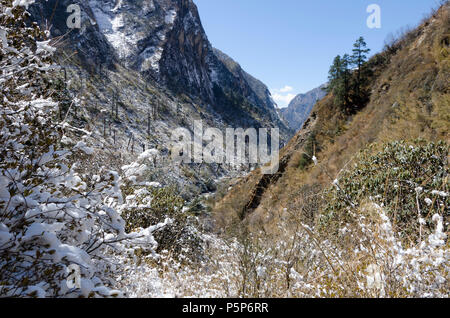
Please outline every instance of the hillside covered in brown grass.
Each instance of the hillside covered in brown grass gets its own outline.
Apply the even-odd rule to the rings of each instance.
[[[400,140],[410,141],[420,138],[426,141],[449,141],[450,111],[449,81],[450,75],[450,22],[449,7],[447,3],[416,28],[407,32],[386,45],[384,51],[373,56],[365,65],[371,70],[370,83],[370,101],[365,105],[358,105],[362,108],[354,114],[347,114],[335,105],[334,98],[331,93],[316,104],[308,120],[303,127],[281,152],[280,159],[280,169],[277,175],[261,175],[258,170],[239,180],[215,207],[215,217],[221,228],[244,221],[254,228],[276,232],[280,223],[286,216],[286,211],[299,213],[305,216],[304,221],[313,224],[316,220],[324,201],[317,194],[331,185],[345,169],[354,165],[355,158],[360,151],[372,144],[372,153],[376,153],[385,142]],[[311,160],[317,158],[316,164]]]

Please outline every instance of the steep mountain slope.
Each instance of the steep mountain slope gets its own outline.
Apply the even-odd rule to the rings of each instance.
[[[279,173],[275,175],[261,175],[259,171],[255,171],[248,176],[239,180],[232,189],[215,208],[217,218],[221,224],[229,224],[235,220],[246,220],[255,225],[260,224],[266,229],[276,230],[278,221],[286,216],[286,211],[294,213],[303,207],[303,203],[313,198],[320,200],[319,191],[330,186],[339,176],[342,170],[351,165],[356,154],[370,144],[398,140],[411,140],[417,138],[434,141],[441,140],[449,141],[450,113],[450,97],[449,93],[450,63],[449,45],[450,27],[449,3],[448,2],[426,21],[391,44],[381,53],[376,55],[369,60],[367,66],[372,70],[371,83],[371,97],[367,105],[354,115],[345,115],[334,103],[334,97],[330,94],[317,103],[305,125],[281,152]],[[310,214],[314,218],[320,208],[320,204],[308,204],[311,209]],[[317,165],[313,164],[312,156],[317,157]]]
[[[94,68],[97,73],[100,66],[110,66],[116,61],[129,70],[139,72],[148,81],[152,81],[168,89],[175,96],[186,95],[193,99],[204,111],[221,117],[228,125],[237,127],[241,126],[246,127],[278,126],[284,137],[289,137],[291,133],[283,123],[279,122],[277,113],[273,105],[254,91],[245,78],[233,74],[216,55],[203,29],[195,4],[190,0],[127,0],[123,1],[103,0],[91,0],[80,4],[82,12],[82,22],[81,29],[69,30],[66,25],[67,14],[66,9],[71,2],[67,0],[59,1],[51,0],[38,3],[31,9],[35,18],[43,24],[48,20],[52,26],[51,30],[54,36],[67,34],[63,43],[66,51],[76,50],[78,59],[87,67]]]
[[[263,106],[263,108],[270,110],[275,109],[277,113],[279,111],[276,108],[275,103],[267,86],[259,80],[255,78],[242,69],[240,65],[230,57],[218,49],[214,48],[214,53],[217,57],[238,80],[247,84],[251,89],[251,90],[256,96],[252,96],[253,99],[257,98]],[[276,116],[275,117],[276,113],[269,112],[272,120],[280,127],[289,127],[287,122],[280,116]]]
[[[270,91],[268,89],[266,85],[243,70],[239,64],[230,57],[218,49],[214,48],[214,53],[217,57],[227,68],[235,77],[246,81],[261,101],[263,101],[266,105],[266,107],[274,108],[274,103],[271,97]]]
[[[312,90],[304,94],[298,94],[289,104],[287,108],[281,109],[281,113],[288,122],[290,127],[294,130],[297,131],[302,128],[303,125],[309,116],[316,102],[322,99],[326,94],[325,90],[326,84]]]
[[[66,91],[61,116],[66,117],[72,126],[91,132],[88,142],[97,148],[94,165],[113,165],[115,169],[132,160],[145,149],[157,148],[162,154],[152,180],[164,174],[166,184],[177,184],[185,192],[208,192],[214,189],[214,180],[224,175],[244,172],[235,167],[220,165],[190,165],[182,169],[170,163],[171,133],[180,126],[193,131],[194,120],[202,120],[204,125],[219,128],[280,127],[281,142],[286,142],[293,133],[280,118],[267,93],[261,94],[260,87],[265,86],[243,71],[236,74],[216,55],[203,29],[195,4],[190,0],[93,0],[81,2],[81,29],[68,29],[66,21],[70,14],[65,11],[72,2],[68,0],[37,1],[29,10],[38,23],[49,28],[53,37],[52,41],[59,49],[58,62],[62,67],[61,77],[57,79]]]

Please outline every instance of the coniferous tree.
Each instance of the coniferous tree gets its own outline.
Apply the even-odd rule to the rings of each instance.
[[[327,88],[327,92],[332,92],[336,86],[340,79],[341,69],[341,56],[339,55],[334,58],[334,59],[333,63],[330,68],[329,73],[328,80],[329,78],[329,83]]]
[[[367,61],[367,55],[371,50],[367,48],[363,37],[361,37],[355,42],[352,56],[346,54],[341,57],[340,55],[336,56],[330,69],[328,78],[329,82],[327,89],[328,92],[332,92],[335,98],[335,104],[347,112],[353,112],[359,108],[367,101],[368,96],[367,85],[369,73],[365,65]],[[355,72],[351,71],[355,68]]]
[[[350,100],[349,101],[350,91],[350,86],[351,74],[350,69],[349,67],[351,63],[351,59],[349,55],[345,54],[342,59],[341,62],[341,70],[342,74],[341,85],[340,89],[338,91],[338,98],[340,98],[341,104],[345,109],[349,106]]]
[[[337,56],[334,60],[333,64],[330,69],[329,74],[329,82],[328,91],[333,93],[335,98],[335,103],[340,107],[344,109],[348,107],[349,103],[350,89],[350,83],[351,73],[349,67],[351,60],[348,54],[345,54],[343,57]]]
[[[363,88],[367,81],[367,75],[364,71],[364,65],[367,60],[367,54],[371,51],[367,47],[367,45],[363,37],[361,37],[353,44],[353,53],[351,57],[352,64],[356,67],[356,77],[354,81],[354,96],[353,100],[355,103],[359,103],[363,102],[364,98],[364,93]]]

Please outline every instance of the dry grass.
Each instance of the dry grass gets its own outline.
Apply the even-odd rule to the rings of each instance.
[[[283,150],[281,156],[290,156],[289,164],[284,174],[275,184],[271,184],[266,190],[259,206],[250,216],[251,223],[264,225],[265,230],[277,231],[277,225],[283,218],[283,211],[286,207],[301,203],[301,196],[296,195],[304,185],[325,187],[330,184],[343,168],[350,164],[358,151],[375,142],[385,142],[393,140],[412,140],[420,137],[429,141],[444,140],[449,141],[450,113],[450,98],[448,80],[450,73],[449,35],[450,31],[449,6],[432,13],[430,19],[424,22],[416,29],[408,32],[396,42],[396,49],[392,51],[388,50],[377,55],[369,61],[373,67],[372,93],[368,105],[354,116],[346,117],[334,106],[332,96],[328,95],[315,106],[310,124],[292,139]],[[230,217],[237,215],[248,200],[248,195],[261,177],[257,170],[249,176],[238,183],[216,206],[216,215],[222,222]],[[303,170],[298,168],[298,163],[305,149],[303,140],[314,133],[317,142],[316,153],[319,162],[317,166],[311,166]],[[389,61],[385,65],[379,61]]]

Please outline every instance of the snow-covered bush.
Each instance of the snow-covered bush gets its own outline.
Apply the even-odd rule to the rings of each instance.
[[[170,187],[163,188],[160,184],[152,182],[145,181],[147,175],[151,165],[157,156],[157,150],[151,149],[140,155],[136,162],[122,167],[124,178],[122,186],[122,192],[125,196],[125,201],[120,210],[121,215],[126,223],[126,231],[129,233],[143,228],[147,228],[163,222],[167,219],[171,221],[164,227],[158,228],[153,234],[155,239],[158,244],[156,249],[157,253],[165,251],[169,252],[173,257],[180,258],[186,257],[191,261],[200,259],[202,256],[202,246],[201,237],[198,231],[199,224],[196,217],[190,214],[185,205],[184,199],[178,195],[174,188]]]
[[[425,237],[418,245],[408,246],[399,239],[399,233],[393,231],[392,225],[384,210],[378,205],[372,202],[367,202],[351,212],[358,222],[345,225],[339,229],[344,244],[336,244],[319,235],[314,228],[302,223],[295,215],[285,220],[296,229],[275,237],[270,237],[263,233],[259,235],[245,233],[238,239],[225,240],[212,235],[204,235],[206,258],[196,267],[186,266],[162,252],[157,266],[146,264],[138,266],[130,263],[120,282],[124,289],[130,295],[137,297],[350,297],[449,297],[448,279],[450,268],[449,260],[450,254],[446,235],[443,231],[442,217],[437,214],[433,216],[434,228],[431,234]],[[288,228],[288,224],[279,224],[284,229]]]
[[[52,100],[53,91],[49,87],[47,79],[52,73],[51,56],[54,50],[46,36],[36,25],[28,23],[26,7],[34,1],[21,1],[1,0],[0,5],[0,89],[0,296],[41,297],[69,297],[120,296],[120,292],[111,288],[117,271],[121,268],[111,261],[114,253],[134,251],[130,243],[153,248],[155,244],[150,229],[129,235],[125,233],[125,223],[115,208],[122,204],[119,174],[105,170],[95,175],[77,173],[77,158],[93,153],[82,140],[70,148],[60,148],[63,126],[57,120],[58,104]]]
[[[432,216],[437,213],[447,218],[450,204],[448,176],[448,160],[449,146],[444,142],[428,142],[418,140],[411,143],[400,141],[396,141],[383,145],[381,151],[373,155],[374,145],[363,151],[357,159],[355,166],[348,171],[344,171],[335,184],[328,192],[325,198],[327,202],[324,213],[321,214],[319,222],[324,231],[335,235],[339,225],[352,221],[348,211],[363,200],[369,198],[384,208],[400,235],[405,238],[416,240],[422,235],[431,231],[433,227]],[[419,220],[423,223],[421,229],[415,226]]]
[[[410,245],[402,241],[398,232],[394,231],[392,224],[384,209],[372,202],[368,202],[349,212],[358,222],[346,224],[339,229],[341,244],[337,245],[319,236],[314,232],[303,226],[297,237],[307,237],[307,242],[302,242],[300,254],[306,255],[306,267],[300,263],[293,267],[297,277],[292,288],[303,295],[325,297],[448,297],[449,293],[448,277],[450,269],[450,252],[447,241],[447,237],[443,230],[443,217],[436,213],[432,218],[434,225],[433,231],[416,245]],[[415,227],[420,228],[421,224],[417,222]]]

